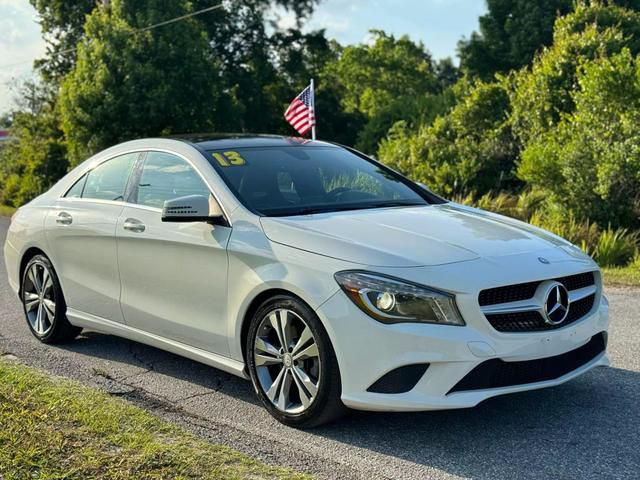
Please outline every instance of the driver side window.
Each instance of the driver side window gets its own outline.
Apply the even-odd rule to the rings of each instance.
[[[209,196],[210,190],[192,166],[180,157],[168,153],[149,151],[145,160],[137,191],[137,204],[157,208],[162,208],[165,201],[189,195],[200,195]]]

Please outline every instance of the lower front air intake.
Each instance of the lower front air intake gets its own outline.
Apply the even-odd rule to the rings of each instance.
[[[561,377],[585,365],[605,351],[607,340],[606,332],[601,332],[591,338],[589,342],[579,348],[557,356],[525,361],[509,362],[499,359],[493,359],[483,362],[472,370],[455,385],[448,393],[508,387],[553,380]]]

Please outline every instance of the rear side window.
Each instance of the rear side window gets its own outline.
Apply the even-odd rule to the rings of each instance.
[[[137,204],[158,208],[162,208],[165,201],[189,195],[201,195],[208,196],[210,193],[209,189],[193,167],[187,162],[181,158],[168,153],[151,151],[147,153],[139,183],[137,187]]]
[[[137,152],[116,157],[103,163],[88,173],[82,194],[82,198],[97,199],[117,201],[123,201],[125,197],[126,186],[134,164],[139,154]]]
[[[87,175],[85,174],[78,180],[75,183],[67,192],[64,197],[71,198],[81,198],[84,187],[86,181]]]

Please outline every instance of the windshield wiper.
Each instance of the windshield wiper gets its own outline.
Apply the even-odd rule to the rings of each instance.
[[[273,216],[286,216],[307,215],[319,213],[325,213],[342,211],[355,210],[362,208],[358,206],[323,206],[321,207],[308,207],[299,209],[294,211],[278,212],[270,215]]]
[[[312,207],[306,207],[293,211],[272,212],[267,214],[269,216],[289,216],[308,215],[320,213],[326,213],[343,211],[358,210],[392,207],[415,206],[425,206],[429,204],[413,201],[385,201],[383,202],[379,202],[355,205],[328,205]]]
[[[405,206],[425,206],[429,204],[425,202],[418,202],[410,200],[405,201],[393,201],[381,202],[377,204],[371,204],[370,208],[398,207]]]

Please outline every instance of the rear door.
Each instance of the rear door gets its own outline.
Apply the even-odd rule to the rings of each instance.
[[[226,249],[231,231],[228,227],[209,224],[205,222],[169,223],[161,222],[161,210],[165,200],[193,194],[210,195],[209,188],[193,166],[182,157],[164,152],[151,151],[146,154],[128,203],[121,212],[117,227],[118,259],[122,289],[121,304],[127,325],[192,346],[224,355],[228,353],[226,316],[227,280],[228,261]]]
[[[119,301],[120,288],[115,235],[117,221],[123,209],[128,189],[128,182],[135,163],[140,154],[136,152],[117,156],[102,163],[79,179],[64,196],[57,201],[56,208],[49,212],[45,220],[45,229],[51,256],[62,283],[67,307],[116,322],[123,322]]]

